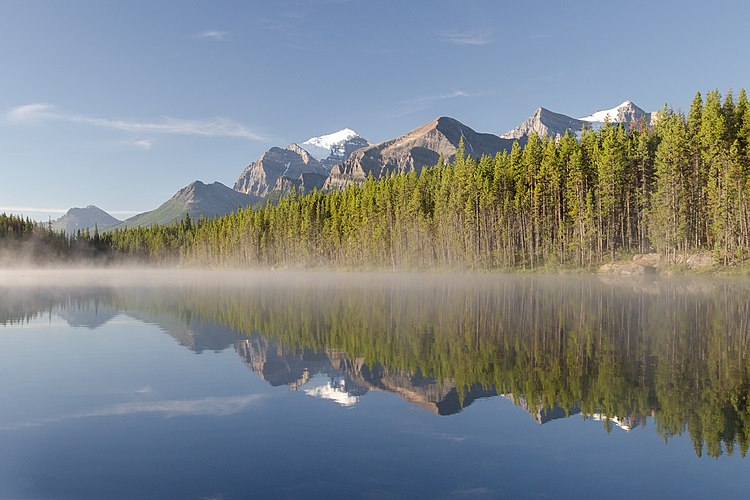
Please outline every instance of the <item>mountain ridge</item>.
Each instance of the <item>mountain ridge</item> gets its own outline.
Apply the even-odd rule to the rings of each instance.
[[[537,133],[539,136],[562,137],[567,130],[573,133],[579,132],[588,124],[585,121],[573,118],[569,116],[551,111],[543,107],[538,107],[530,117],[511,130],[499,136],[506,139],[520,140],[524,139],[533,132]]]
[[[207,184],[197,180],[179,190],[168,200],[152,211],[142,213],[128,219],[113,228],[142,227],[160,224],[167,224],[183,220],[188,214],[194,221],[202,217],[213,218],[233,212],[239,208],[253,205],[260,201],[258,197],[236,191],[219,182]]]
[[[280,178],[285,177],[292,179],[299,179],[304,173],[313,173],[321,175],[327,175],[325,167],[306,150],[295,143],[284,148],[273,147],[266,151],[255,161],[249,164],[242,172],[234,185],[234,190],[261,198],[269,195]]]
[[[89,205],[85,207],[75,207],[71,208],[61,217],[51,223],[53,230],[64,232],[69,235],[74,235],[79,230],[84,231],[87,229],[92,230],[96,228],[101,231],[113,227],[122,222],[105,211],[93,205]]]
[[[568,115],[551,111],[543,107],[537,108],[533,114],[514,128],[500,135],[501,138],[512,139],[524,143],[530,134],[534,132],[541,136],[546,136],[560,138],[567,132],[578,134],[585,128],[597,128],[603,126],[605,122],[616,123],[621,123],[627,128],[638,126],[643,120],[648,127],[653,125],[656,116],[656,112],[646,112],[630,100],[626,100],[614,108],[598,110],[591,114],[580,118],[574,118]]]
[[[325,184],[323,189],[342,189],[353,182],[363,182],[370,173],[376,178],[395,172],[421,171],[422,167],[437,164],[441,156],[448,162],[454,157],[461,139],[464,138],[464,147],[467,154],[477,157],[487,154],[492,156],[505,149],[509,150],[514,141],[501,138],[492,134],[479,133],[455,119],[448,117],[438,117],[398,137],[354,151],[348,160],[334,166]]]
[[[479,132],[451,117],[441,116],[419,126],[397,137],[373,145],[349,128],[310,138],[300,144],[292,143],[284,148],[273,146],[244,168],[232,189],[220,183],[210,184],[251,198],[232,199],[233,206],[229,207],[226,193],[219,202],[210,195],[199,202],[190,202],[202,188],[194,183],[183,188],[155,210],[137,215],[112,227],[123,227],[173,222],[189,214],[193,217],[202,213],[210,218],[234,211],[239,206],[257,205],[263,202],[275,203],[281,197],[293,191],[303,194],[316,190],[331,190],[342,189],[350,184],[364,182],[368,175],[378,178],[393,172],[421,171],[423,167],[437,164],[441,157],[449,163],[454,157],[462,138],[466,154],[476,158],[509,150],[516,140],[523,144],[530,133],[558,137],[568,132],[577,134],[587,127],[597,128],[605,121],[623,123],[627,126],[645,119],[649,125],[654,121],[655,113],[646,113],[629,99],[614,108],[601,110],[579,119],[541,107],[537,108],[531,116],[513,129],[500,135]]]

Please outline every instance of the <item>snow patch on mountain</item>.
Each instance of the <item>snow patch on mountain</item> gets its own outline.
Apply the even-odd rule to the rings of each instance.
[[[301,144],[305,149],[319,161],[329,156],[334,149],[339,145],[355,137],[360,137],[355,131],[349,128],[345,128],[333,133],[310,138]]]
[[[606,110],[600,110],[588,116],[580,118],[581,121],[592,122],[603,122],[607,121],[614,122],[618,122],[623,111],[633,107],[632,101],[627,100],[614,108]]]

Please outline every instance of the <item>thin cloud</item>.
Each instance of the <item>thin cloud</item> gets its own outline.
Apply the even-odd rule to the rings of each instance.
[[[459,90],[455,90],[448,93],[436,95],[420,97],[414,100],[417,102],[433,101],[437,101],[459,97],[473,97],[478,95]]]
[[[154,141],[150,139],[135,139],[137,140],[127,141],[123,144],[137,149],[148,150],[152,149]]]
[[[92,125],[98,127],[109,128],[136,133],[142,133],[146,132],[181,135],[194,135],[210,137],[232,137],[243,138],[256,141],[265,141],[265,137],[251,130],[242,124],[226,118],[217,118],[209,120],[190,120],[165,117],[158,121],[144,122],[81,116],[72,116],[65,118],[70,121]]]
[[[65,214],[70,208],[56,208],[40,207],[18,206],[0,206],[0,213],[4,212],[9,213],[22,214],[30,214],[32,213],[37,214],[41,213],[52,214]],[[128,210],[104,210],[111,215],[127,215],[129,216],[137,214],[142,212]]]
[[[474,97],[481,94],[470,93],[462,90],[453,90],[453,91],[442,94],[422,96],[409,100],[400,102],[398,106],[399,111],[392,115],[394,117],[402,117],[429,108],[433,103],[449,99],[465,97]]]
[[[94,417],[109,417],[142,414],[157,414],[167,417],[194,416],[223,416],[236,414],[265,398],[261,393],[241,396],[225,397],[212,397],[188,400],[169,400],[146,402],[131,402],[113,405],[90,411],[70,415],[66,415],[13,424],[1,427],[0,430],[15,430],[23,428],[36,427],[76,419],[82,419]]]
[[[367,54],[380,55],[387,55],[396,54],[401,51],[395,49],[379,48],[366,48],[361,51]]]
[[[450,493],[448,497],[449,498],[453,497],[458,498],[472,498],[476,497],[487,498],[493,498],[497,497],[499,492],[495,490],[484,487],[475,487],[467,489],[460,490],[456,490]]]
[[[0,212],[13,213],[46,213],[55,214],[59,213],[62,214],[66,213],[68,209],[54,208],[29,207],[27,206],[0,206]]]
[[[216,118],[205,120],[180,119],[167,116],[155,121],[138,121],[95,117],[61,112],[55,106],[45,103],[33,103],[12,108],[7,111],[3,117],[3,122],[15,124],[36,124],[46,121],[65,121],[73,123],[80,123],[102,128],[107,128],[134,133],[153,133],[177,135],[186,135],[210,137],[229,137],[242,138],[254,141],[268,141],[267,137],[253,130],[242,124],[226,118]],[[141,143],[142,148],[147,143]]]
[[[197,38],[215,40],[225,40],[229,36],[228,32],[216,30],[208,30],[197,34],[196,36]]]
[[[493,36],[489,33],[465,32],[467,33],[444,33],[438,35],[446,41],[459,45],[480,46],[491,44],[494,40]]]
[[[132,216],[143,212],[143,211],[121,210],[104,210],[111,215],[128,216]]]
[[[131,402],[114,405],[90,412],[73,415],[77,418],[104,416],[114,416],[144,413],[157,413],[168,417],[204,415],[221,416],[238,413],[265,396],[258,394],[229,397],[212,397],[188,400],[171,400],[147,402]]]
[[[54,112],[54,106],[46,103],[34,103],[15,107],[8,110],[4,116],[4,121],[12,123],[36,123],[47,120],[60,118],[58,114]]]

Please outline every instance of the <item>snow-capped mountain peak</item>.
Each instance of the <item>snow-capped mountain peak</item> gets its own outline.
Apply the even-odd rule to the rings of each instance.
[[[638,108],[631,100],[627,100],[612,109],[600,110],[588,116],[580,118],[581,121],[592,122],[597,122],[599,123],[607,121],[614,122],[619,122],[623,121],[623,117],[629,116],[638,111],[643,114],[644,112]]]
[[[302,145],[310,154],[321,162],[327,170],[331,169],[333,165],[337,164],[347,159],[351,153],[355,150],[369,145],[368,141],[358,135],[355,131],[348,128],[345,128],[336,132],[308,139]]]
[[[304,142],[303,145],[309,145],[327,149],[330,151],[332,147],[354,137],[359,136],[356,132],[348,128],[343,129],[329,134],[311,138]]]

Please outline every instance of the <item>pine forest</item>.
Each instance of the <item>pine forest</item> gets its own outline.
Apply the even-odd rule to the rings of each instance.
[[[687,115],[664,105],[653,124],[609,125],[558,138],[531,135],[522,147],[517,141],[510,150],[493,157],[471,158],[460,145],[454,159],[419,171],[368,179],[338,191],[292,194],[259,208],[248,208],[211,220],[186,220],[170,225],[41,238],[55,258],[94,258],[104,261],[140,261],[166,265],[225,267],[295,267],[361,269],[513,269],[592,268],[628,255],[656,252],[675,262],[680,255],[708,251],[720,265],[741,265],[750,255],[750,111],[744,89],[735,98],[730,91],[723,98],[717,90],[695,96]],[[26,221],[6,216],[0,223],[0,235],[6,248],[27,234],[50,232],[43,224],[13,232],[6,229],[8,219],[24,227]]]

